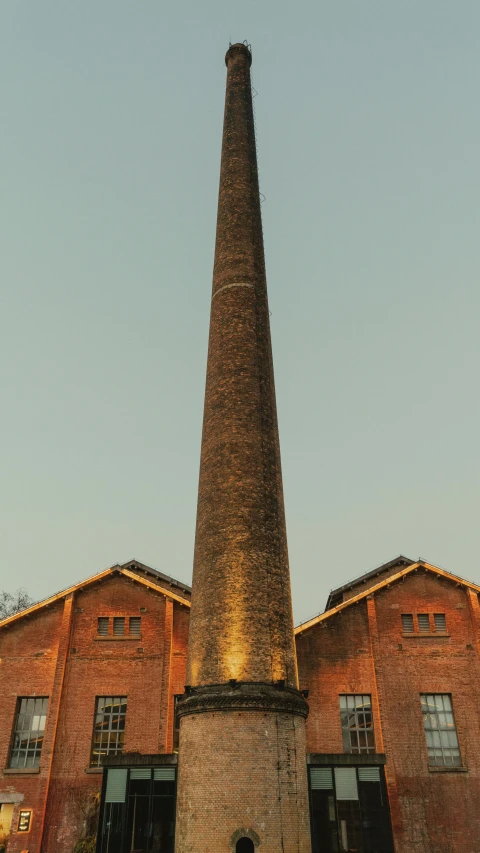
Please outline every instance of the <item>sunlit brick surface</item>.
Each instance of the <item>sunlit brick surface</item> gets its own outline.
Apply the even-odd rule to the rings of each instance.
[[[229,50],[212,303],[200,473],[187,682],[193,685],[223,682],[229,679],[268,681],[282,678],[293,687],[297,684],[293,637],[293,625],[267,296],[250,81],[250,54],[242,44]]]

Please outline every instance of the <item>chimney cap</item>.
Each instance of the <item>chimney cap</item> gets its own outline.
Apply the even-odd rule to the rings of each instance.
[[[249,67],[250,67],[252,63],[252,59],[251,46],[244,42],[240,43],[230,44],[230,45],[225,57],[225,63],[228,67],[229,61],[231,58],[242,56],[247,59]]]

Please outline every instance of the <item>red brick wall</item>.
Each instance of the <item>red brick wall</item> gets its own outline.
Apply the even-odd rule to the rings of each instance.
[[[6,767],[17,695],[46,695],[52,698],[61,623],[64,605],[62,600],[54,608],[23,619],[0,631],[1,684],[8,684],[7,698],[0,701],[0,795],[12,788],[25,796],[21,807],[33,809],[32,829],[28,836],[12,834],[8,853],[15,853],[28,848],[31,853],[41,853],[39,836],[48,787],[48,805],[44,829],[42,853],[71,853],[72,847],[81,830],[88,793],[100,790],[101,774],[91,772],[89,764],[96,695],[128,695],[125,737],[125,750],[147,753],[165,752],[172,735],[166,728],[173,725],[173,693],[183,691],[188,630],[188,609],[166,600],[164,596],[119,575],[114,575],[102,582],[77,593],[73,603],[71,633],[61,694],[57,729],[54,733],[54,710],[50,699],[40,774],[1,774],[1,769]],[[98,616],[110,616],[142,616],[141,638],[116,640],[96,640]],[[49,778],[50,741],[56,733]],[[166,631],[166,612],[170,609],[170,628]],[[175,640],[165,646],[169,636]]]
[[[338,696],[342,692],[372,694],[377,747],[383,742],[387,760],[386,769],[396,853],[477,853],[480,849],[480,752],[478,748],[478,734],[480,726],[480,665],[475,628],[466,588],[422,570],[376,594],[374,598],[345,609],[342,615],[333,615],[296,638],[301,688],[309,688],[310,715],[307,722],[307,751],[333,753],[342,751]],[[429,769],[419,694],[423,692],[451,693],[465,771],[433,771]],[[402,637],[401,613],[446,613],[448,637]],[[378,691],[380,714],[376,712],[375,698]]]
[[[301,688],[309,688],[310,715],[307,721],[307,752],[342,752],[338,693],[366,692],[372,694],[377,750],[387,752],[386,772],[397,853],[479,853],[480,756],[477,744],[480,721],[479,598],[451,582],[420,571],[329,618],[296,638]],[[172,749],[173,695],[184,691],[189,609],[178,604],[170,605],[174,624],[167,624],[165,597],[117,575],[77,594],[73,603],[72,630],[63,685],[50,779],[49,760],[53,746],[53,709],[50,705],[40,774],[5,774],[17,696],[52,695],[62,671],[58,654],[64,607],[63,600],[0,631],[0,792],[25,798],[16,807],[12,827],[16,827],[19,807],[33,809],[32,832],[11,838],[9,853],[40,853],[39,836],[48,784],[50,797],[42,851],[69,853],[82,825],[82,801],[89,791],[99,791],[101,775],[88,773],[95,695],[128,694],[126,749],[148,753]],[[451,692],[465,772],[429,771],[419,698],[420,692]],[[446,612],[448,637],[403,638],[400,617],[403,612]],[[138,615],[142,617],[142,639],[112,641],[95,640],[98,615]],[[243,735],[246,753],[255,757],[255,778],[262,771],[256,759],[260,747],[248,725]],[[212,720],[202,737],[220,738]],[[297,760],[301,763],[302,750],[295,744]],[[238,721],[233,714],[232,724],[238,737]]]

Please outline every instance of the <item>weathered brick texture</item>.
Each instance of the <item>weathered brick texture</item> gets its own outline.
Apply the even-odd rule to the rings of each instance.
[[[227,54],[227,82],[205,401],[200,471],[187,683],[194,685],[225,682],[230,679],[264,681],[283,679],[293,687],[297,684],[290,585],[266,284],[250,79],[250,53],[244,45],[234,45]]]
[[[189,819],[177,821],[176,850],[182,853],[215,853],[234,850],[236,841],[242,834],[250,837],[263,853],[307,853],[311,850],[308,808],[304,807],[306,785],[305,730],[303,719],[292,715],[256,712],[234,713],[230,711],[188,716],[182,719],[179,758],[179,775],[177,799],[179,813]]]

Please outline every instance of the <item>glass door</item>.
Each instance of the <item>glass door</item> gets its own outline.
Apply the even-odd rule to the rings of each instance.
[[[174,853],[175,791],[175,769],[171,767],[141,768],[108,768],[101,822],[97,846],[98,853]]]
[[[382,769],[378,766],[368,767],[342,767],[310,767],[310,786],[313,853],[393,853],[393,847],[387,798]]]

